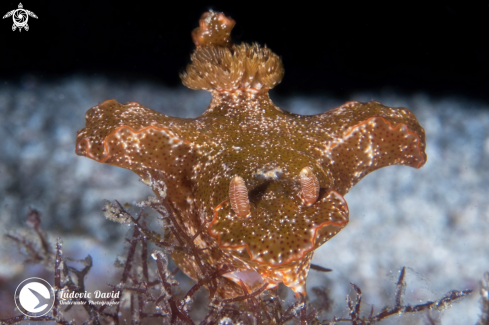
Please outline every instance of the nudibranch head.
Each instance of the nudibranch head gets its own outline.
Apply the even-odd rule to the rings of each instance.
[[[160,200],[164,200],[176,223],[197,248],[199,260],[180,251],[171,255],[175,263],[193,279],[202,278],[202,264],[210,265],[213,270],[226,264],[238,269],[219,280],[218,292],[222,297],[231,297],[242,294],[241,281],[250,287],[267,283],[270,289],[282,282],[297,293],[305,293],[305,282],[314,250],[338,233],[349,221],[348,207],[343,196],[368,173],[389,165],[403,165],[419,168],[426,162],[424,130],[409,109],[387,107],[377,102],[349,102],[326,113],[310,116],[292,114],[275,107],[268,95],[268,90],[280,82],[284,72],[280,58],[268,49],[257,45],[232,45],[229,33],[236,22],[220,13],[210,12],[203,15],[199,27],[192,34],[196,49],[191,58],[192,62],[181,76],[183,83],[193,89],[211,90],[213,97],[211,103],[202,116],[194,119],[185,119],[166,116],[133,102],[121,104],[114,100],[105,101],[87,111],[86,127],[77,133],[76,153],[98,161],[132,170],[151,186]],[[175,234],[169,233],[165,240],[181,245]]]
[[[348,224],[348,207],[342,195],[329,188],[323,188],[315,203],[306,204],[302,198],[299,179],[282,178],[266,180],[256,187],[249,193],[242,193],[247,198],[248,214],[241,213],[234,208],[233,197],[217,206],[214,210],[214,218],[209,227],[210,236],[217,237],[220,248],[231,249],[237,252],[246,251],[250,260],[259,264],[274,266],[284,265],[304,258],[305,254],[317,248]],[[234,183],[236,179],[243,183],[243,178],[237,177],[232,179],[231,186],[236,186]],[[242,189],[247,189],[243,184]],[[325,177],[321,178],[326,181]]]
[[[233,45],[230,38],[230,33],[235,24],[234,20],[227,18],[221,13],[208,12],[202,15],[199,28],[195,29],[192,34],[196,47],[191,57],[192,63],[188,65],[186,73],[181,74],[182,83],[191,89],[200,90],[230,91],[238,89],[270,89],[280,83],[284,74],[283,66],[279,57],[266,47],[262,47],[257,44],[249,45],[245,44]]]

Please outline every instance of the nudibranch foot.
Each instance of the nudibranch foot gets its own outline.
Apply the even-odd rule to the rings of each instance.
[[[235,22],[221,13],[209,12],[202,16],[199,26],[192,35],[196,47],[186,71],[180,77],[188,88],[209,90],[213,98],[206,111],[199,118],[187,119],[166,116],[134,102],[121,104],[114,100],[105,101],[87,111],[85,128],[79,131],[76,142],[76,153],[100,162],[132,170],[151,186],[169,214],[174,231],[165,231],[165,241],[173,242],[175,246],[190,245],[192,249],[175,251],[170,255],[181,270],[194,279],[201,280],[222,271],[223,266],[229,266],[232,270],[205,284],[220,297],[229,298],[242,295],[244,290],[258,290],[262,287],[273,288],[282,282],[298,295],[306,295],[305,283],[314,251],[338,233],[349,222],[349,211],[344,195],[369,172],[390,165],[402,165],[419,168],[426,163],[424,131],[411,111],[405,108],[391,108],[376,102],[350,102],[322,114],[307,116],[292,114],[274,106],[267,91],[281,82],[284,72],[280,57],[267,48],[256,44],[232,44],[230,34]]]

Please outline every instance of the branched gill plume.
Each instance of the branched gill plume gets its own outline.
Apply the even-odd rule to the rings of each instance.
[[[215,90],[232,90],[242,88],[253,88],[257,89],[268,88],[272,88],[281,82],[284,74],[283,66],[279,57],[269,49],[265,47],[261,47],[256,43],[252,45],[245,44],[237,45],[233,45],[230,49],[225,47],[204,46],[197,48],[191,56],[192,63],[187,66],[187,71],[181,74],[180,76],[184,85],[192,89]]]

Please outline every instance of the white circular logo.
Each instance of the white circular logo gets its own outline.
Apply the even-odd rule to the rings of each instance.
[[[5,14],[2,18],[4,19],[12,16],[14,24],[12,26],[12,31],[19,30],[19,33],[24,28],[27,32],[29,29],[29,27],[27,23],[28,21],[29,16],[37,19],[38,17],[31,11],[24,9],[23,10],[23,5],[19,2],[18,8],[10,11]]]
[[[55,298],[54,291],[50,284],[45,279],[33,277],[34,278],[29,278],[20,283],[17,288],[15,294],[15,302],[18,309],[25,315],[31,317],[39,317],[44,315],[50,311],[53,306]]]

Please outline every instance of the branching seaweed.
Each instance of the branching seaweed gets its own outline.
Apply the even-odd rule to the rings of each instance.
[[[34,264],[41,263],[47,266],[52,262],[54,256],[50,248],[47,237],[41,226],[41,214],[36,210],[29,207],[29,209],[26,220],[26,224],[37,234],[32,237],[37,239],[38,243],[35,242],[27,237],[8,233],[4,236],[13,241],[16,242],[21,254],[24,256],[24,262],[27,264]]]
[[[489,272],[485,272],[484,275],[483,280],[481,280],[481,285],[480,294],[482,298],[481,299],[481,309],[482,313],[478,322],[476,325],[489,325]]]
[[[445,310],[450,304],[468,296],[472,290],[451,291],[438,300],[416,305],[403,304],[403,295],[406,290],[405,268],[401,269],[395,292],[393,307],[385,307],[375,314],[373,306],[365,316],[361,311],[362,291],[358,286],[350,283],[355,295],[347,297],[348,316],[324,319],[323,315],[330,311],[333,301],[325,287],[315,287],[310,290],[318,298],[311,302],[308,297],[300,296],[290,305],[286,304],[279,293],[279,289],[266,290],[267,283],[251,292],[245,284],[241,283],[241,295],[233,298],[223,299],[214,294],[220,277],[237,269],[227,265],[216,268],[200,260],[199,280],[183,295],[179,293],[179,284],[175,278],[178,268],[169,271],[167,250],[180,250],[199,261],[199,250],[193,242],[204,228],[193,234],[189,234],[177,224],[166,204],[153,199],[141,204],[142,210],[134,217],[117,201],[105,203],[104,212],[109,219],[122,223],[134,225],[127,240],[126,260],[121,264],[120,278],[118,284],[108,284],[112,291],[120,293],[114,297],[104,298],[100,304],[90,303],[89,298],[75,298],[86,303],[81,306],[61,305],[62,294],[68,292],[81,293],[85,292],[85,279],[94,264],[90,255],[82,260],[73,260],[63,255],[61,238],[56,241],[54,252],[40,225],[40,213],[33,209],[29,210],[27,222],[35,235],[36,241],[21,236],[10,234],[5,235],[17,244],[24,254],[26,263],[41,263],[54,270],[54,287],[56,294],[54,305],[50,313],[34,320],[55,322],[62,325],[75,324],[74,320],[67,320],[67,312],[73,308],[83,308],[86,319],[83,324],[127,324],[129,320],[133,324],[197,324],[190,314],[196,293],[203,287],[209,288],[209,301],[206,315],[202,315],[199,325],[222,324],[317,324],[328,325],[344,323],[355,325],[375,324],[394,315]],[[144,210],[147,206],[156,210],[167,223],[166,227],[175,235],[177,245],[165,241],[163,236],[147,228]],[[489,272],[481,283],[482,315],[477,325],[489,324],[489,303],[488,294]],[[21,315],[1,320],[0,324],[9,325],[32,320],[26,316]],[[312,266],[314,270],[325,272],[332,271],[319,266]],[[437,320],[428,314],[429,323],[436,324]],[[82,263],[81,269],[75,268],[71,263]],[[158,248],[149,248],[150,243]]]
[[[405,281],[405,267],[402,267],[399,278],[397,282],[395,294],[395,305],[391,308],[385,307],[378,313],[374,315],[374,309],[373,306],[368,316],[360,316],[361,309],[362,293],[359,287],[352,283],[350,283],[357,296],[353,299],[349,296],[347,296],[347,302],[349,313],[349,318],[337,318],[335,317],[333,321],[324,322],[321,324],[335,324],[341,322],[349,322],[354,325],[367,325],[374,324],[391,316],[412,313],[416,313],[424,311],[441,311],[449,307],[454,302],[468,296],[473,290],[451,291],[446,294],[440,299],[436,301],[431,301],[421,304],[413,306],[409,305],[403,305],[402,301],[402,297],[407,285]]]

